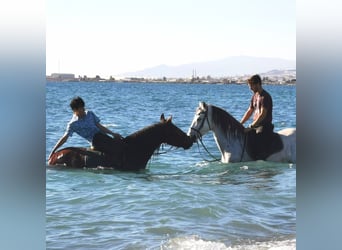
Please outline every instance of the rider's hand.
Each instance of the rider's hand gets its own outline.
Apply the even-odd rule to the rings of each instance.
[[[119,137],[117,138],[122,139],[124,138],[118,133],[113,133],[114,138],[115,137]]]
[[[52,158],[51,160],[52,152],[48,157],[48,165],[51,165],[51,162]]]

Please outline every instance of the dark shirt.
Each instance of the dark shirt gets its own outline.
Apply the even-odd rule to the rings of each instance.
[[[255,120],[258,114],[261,113],[261,109],[262,107],[266,108],[267,111],[266,116],[261,122],[258,126],[263,126],[272,124],[272,113],[273,105],[272,98],[269,93],[265,90],[263,90],[261,94],[257,93],[256,93],[252,96],[250,106],[254,111],[254,115],[253,120]]]

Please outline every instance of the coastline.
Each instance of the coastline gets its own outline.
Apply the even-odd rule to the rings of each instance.
[[[81,76],[75,77],[75,74],[69,73],[54,73],[49,76],[46,76],[46,82],[80,82],[103,83],[156,83],[162,84],[168,83],[203,84],[245,84],[247,80],[252,74],[248,74],[231,76],[216,77],[208,75],[209,76],[199,76],[193,75],[190,77],[143,77],[131,76],[122,78],[122,77],[115,78],[111,76],[107,79],[96,75],[95,77]],[[293,85],[296,84],[296,69],[290,70],[274,70],[264,73],[259,73],[262,79],[263,84],[289,84]]]
[[[242,85],[247,83],[245,82],[235,82],[231,83],[215,81],[216,82],[201,82],[181,81],[133,81],[125,80],[119,81],[121,80],[115,81],[77,81],[73,80],[67,81],[57,81],[47,80],[46,83],[61,83],[59,84],[68,83],[80,83],[80,82],[96,84],[99,83],[113,83],[118,84],[141,83],[162,84],[197,84],[226,85]],[[296,82],[263,82],[264,85],[296,85]]]
[[[121,79],[99,79],[95,78],[83,79],[74,78],[70,79],[62,79],[46,77],[46,83],[51,83],[49,82],[58,83],[77,83],[81,82],[88,83],[115,83],[119,84],[126,83],[143,83],[166,84],[235,84],[239,85],[242,84],[246,84],[247,80],[250,76],[245,76],[237,79],[227,78],[195,79],[187,79],[182,78],[172,79],[136,78],[136,77]],[[268,78],[263,77],[263,84],[272,85],[296,85],[296,76],[292,77]]]

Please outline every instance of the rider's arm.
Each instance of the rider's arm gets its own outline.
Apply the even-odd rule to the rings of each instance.
[[[250,106],[247,111],[245,113],[243,117],[240,122],[242,124],[244,124],[250,117],[253,113],[253,110]]]
[[[68,137],[69,137],[67,133],[65,133],[59,140],[54,147],[50,154],[48,159],[50,159],[53,153],[61,146],[67,141]]]
[[[267,109],[263,106],[262,108],[261,106],[261,111],[251,125],[253,127],[258,127],[262,121],[263,121],[266,116],[267,112]]]
[[[115,137],[122,138],[122,136],[120,134],[116,133],[113,132],[101,124],[100,123],[96,123],[96,126],[103,132],[107,134],[110,134]]]

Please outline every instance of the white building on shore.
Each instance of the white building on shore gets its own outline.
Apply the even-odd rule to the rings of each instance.
[[[75,76],[74,74],[66,73],[52,73],[51,76],[49,76],[48,75],[47,80],[55,81],[53,80],[58,81],[70,81],[75,80]]]

